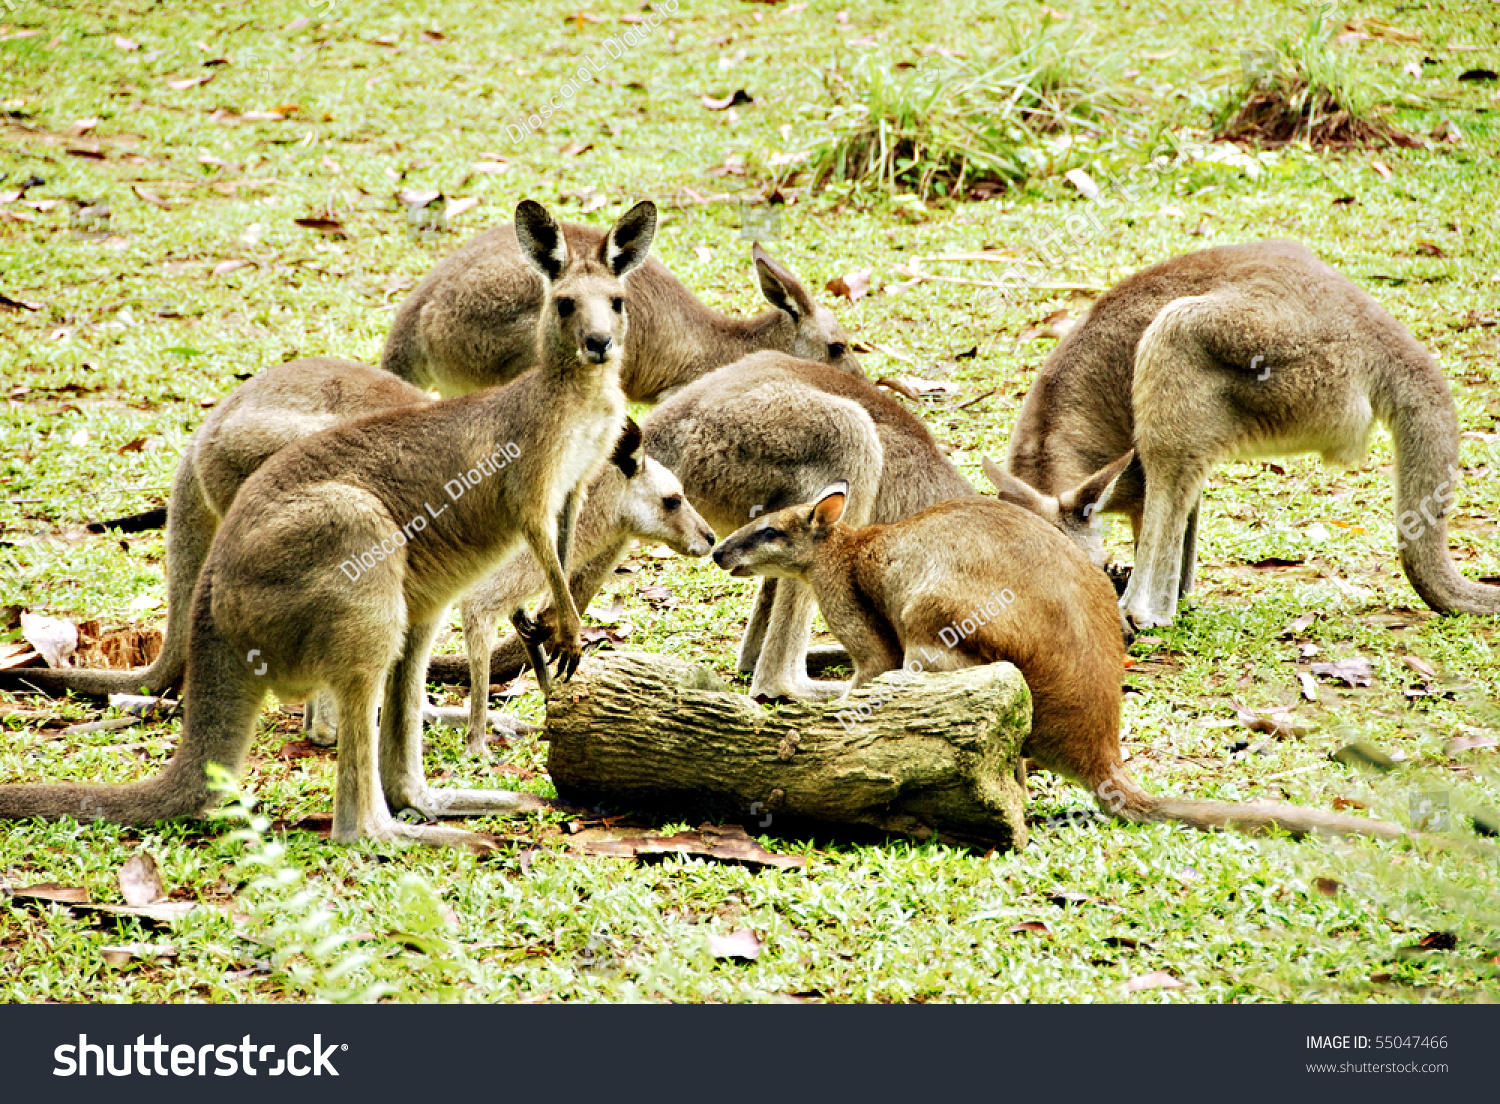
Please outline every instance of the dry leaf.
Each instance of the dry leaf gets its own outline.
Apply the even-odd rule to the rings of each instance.
[[[78,627],[69,620],[25,611],[20,618],[23,638],[45,659],[49,667],[65,667],[78,646]]]
[[[1018,335],[1017,342],[1024,342],[1041,336],[1060,338],[1076,325],[1076,320],[1072,319],[1068,310],[1060,309],[1052,313],[1042,320],[1029,326]]]
[[[0,670],[7,670],[26,666],[41,656],[27,644],[18,642],[0,646]]]
[[[1009,929],[1011,934],[1030,933],[1038,933],[1050,937],[1052,933],[1048,925],[1040,921],[1026,921],[1016,925]]]
[[[113,39],[113,43],[117,48],[128,51],[135,51],[140,49],[140,43],[125,37],[116,35]]]
[[[1392,172],[1383,162],[1377,159],[1371,162],[1371,168],[1383,178],[1388,179],[1392,178]]]
[[[1444,753],[1450,756],[1462,751],[1492,748],[1500,745],[1500,740],[1493,736],[1478,736],[1474,737],[1457,737],[1445,742]]]
[[[1100,189],[1086,171],[1076,168],[1065,173],[1063,177],[1089,199],[1096,199],[1100,194]]]
[[[66,904],[86,904],[89,900],[88,891],[82,887],[63,887],[51,882],[13,889],[11,893],[12,899],[24,901],[37,901]]]
[[[1369,686],[1373,684],[1373,672],[1371,661],[1366,657],[1355,657],[1334,662],[1313,663],[1310,668],[1312,675],[1341,680],[1350,687]]]
[[[1230,704],[1238,719],[1249,731],[1284,738],[1303,734],[1306,730],[1293,725],[1287,710],[1283,709],[1266,710],[1265,716],[1232,700]]]
[[[127,965],[134,961],[145,962],[176,958],[178,954],[177,948],[169,943],[151,944],[138,942],[116,946],[102,946],[99,952],[107,965],[117,968]]]
[[[831,294],[843,297],[852,305],[869,293],[872,270],[864,269],[850,272],[833,278],[826,283],[825,290]]]
[[[184,90],[205,84],[212,80],[215,75],[212,71],[206,74],[188,78],[170,80],[166,82],[168,87],[175,90]]]
[[[122,455],[127,453],[136,452],[144,452],[148,446],[148,443],[151,439],[144,437],[137,437],[116,449],[117,453]]]
[[[1343,884],[1334,879],[1325,877],[1319,877],[1314,879],[1314,887],[1316,891],[1326,896],[1332,897],[1337,896]]]
[[[751,930],[742,928],[723,936],[711,933],[707,936],[710,953],[717,959],[731,959],[748,962],[759,958],[763,943],[757,934]]]
[[[463,198],[452,198],[448,200],[443,213],[444,219],[452,219],[479,204],[480,200],[475,197],[465,197]]]
[[[1177,989],[1186,988],[1184,983],[1166,971],[1158,970],[1129,979],[1121,986],[1128,992],[1133,992],[1157,989]]]
[[[1429,664],[1417,656],[1405,655],[1402,659],[1403,664],[1416,673],[1429,680],[1436,679],[1438,675],[1437,671]]]
[[[804,869],[808,863],[805,857],[777,854],[765,850],[738,825],[722,826],[705,825],[667,837],[654,833],[636,833],[622,834],[612,829],[586,829],[572,837],[574,844],[585,853],[630,858],[647,863],[673,854],[707,859],[755,868]]]
[[[293,220],[296,225],[323,233],[333,237],[342,238],[347,238],[348,234],[343,225],[338,219],[324,216],[313,216],[309,217],[300,217]]]
[[[593,147],[592,143],[585,143],[571,142],[559,151],[559,155],[567,157],[576,157],[580,156],[584,153],[590,151]]]
[[[1298,672],[1297,676],[1301,689],[1302,695],[1307,701],[1315,703],[1319,700],[1315,681],[1309,672]]]
[[[153,856],[145,851],[131,857],[120,869],[118,879],[121,891],[127,905],[139,908],[154,904],[165,899],[166,895],[157,864]]]
[[[211,272],[211,276],[218,277],[226,275],[247,267],[253,266],[255,262],[242,259],[226,259],[215,266]]]
[[[750,104],[754,102],[753,98],[745,89],[741,88],[719,99],[705,94],[701,102],[705,108],[714,111],[723,111],[744,104]]]
[[[471,165],[471,171],[481,174],[502,174],[509,171],[510,164],[503,160],[478,161]]]

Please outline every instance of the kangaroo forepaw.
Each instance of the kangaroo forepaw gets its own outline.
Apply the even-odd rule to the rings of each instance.
[[[571,639],[560,641],[557,646],[553,656],[558,660],[557,675],[558,679],[565,682],[570,680],[576,672],[581,662],[583,647],[581,637],[576,635]]]

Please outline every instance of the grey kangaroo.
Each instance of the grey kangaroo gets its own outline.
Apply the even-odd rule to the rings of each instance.
[[[1228,827],[1251,831],[1359,833],[1390,839],[1405,834],[1401,828],[1381,822],[1271,802],[1239,804],[1159,798],[1144,791],[1123,766],[1119,738],[1125,653],[1113,586],[1087,555],[1049,524],[1008,502],[969,497],[941,503],[896,523],[856,527],[843,521],[853,497],[842,480],[824,489],[811,504],[795,505],[756,519],[726,538],[714,553],[715,562],[736,576],[757,575],[808,583],[831,630],[844,643],[854,661],[856,689],[887,670],[948,671],[1005,660],[1018,666],[1032,694],[1032,725],[1022,752],[1038,764],[1088,788],[1101,810],[1125,822],[1176,821],[1201,829]]]
[[[1193,579],[1200,492],[1213,465],[1223,459],[1314,452],[1330,463],[1353,464],[1364,456],[1374,422],[1386,423],[1393,433],[1396,462],[1395,494],[1401,566],[1426,604],[1443,613],[1500,614],[1500,589],[1463,579],[1448,557],[1446,518],[1459,483],[1457,419],[1448,385],[1432,356],[1365,292],[1298,243],[1266,241],[1193,252],[1144,269],[1106,293],[1049,357],[1021,406],[1004,473],[988,469],[1002,496],[1060,524],[1103,562],[1098,526],[1103,513],[1128,514],[1136,542],[1136,563],[1120,605],[1137,628],[1170,624]]]
[[[329,356],[296,360],[266,369],[234,390],[213,410],[189,440],[174,476],[166,519],[167,626],[162,650],[150,666],[139,670],[31,669],[16,673],[28,684],[49,692],[72,692],[93,697],[142,691],[159,695],[179,685],[187,663],[189,612],[194,588],[214,537],[240,486],[284,445],[368,413],[431,402],[426,393],[373,367]]]
[[[381,367],[421,387],[433,387],[448,397],[510,380],[534,364],[534,329],[543,298],[542,284],[524,258],[514,225],[502,225],[479,234],[437,265],[401,303],[382,355]],[[666,393],[751,352],[770,348],[832,365],[852,374],[861,374],[848,337],[828,309],[817,304],[797,278],[756,244],[751,250],[761,290],[774,309],[750,318],[721,315],[703,304],[659,261],[652,257],[633,278],[631,297],[633,321],[620,378],[631,401],[655,403]],[[577,254],[596,251],[602,236],[599,229],[564,223],[568,247]]]
[[[679,476],[688,496],[718,533],[732,531],[753,517],[809,498],[835,478],[849,480],[849,516],[854,523],[897,521],[941,501],[977,493],[941,452],[925,424],[865,379],[779,353],[762,351],[692,383],[653,411],[642,425],[647,451]],[[797,579],[764,579],[739,650],[739,670],[754,673],[750,692],[755,696],[823,699],[843,693],[846,683],[809,679],[806,662],[815,603],[810,591]]]
[[[559,511],[610,452],[625,422],[625,398],[619,386],[620,354],[627,326],[627,275],[646,259],[657,217],[651,203],[637,204],[615,224],[596,252],[572,254],[559,226],[537,203],[522,201],[516,220],[525,254],[546,280],[547,296],[537,329],[538,368],[511,383],[476,395],[369,415],[286,446],[246,480],[216,535],[193,596],[182,731],[175,754],[158,776],[129,786],[43,785],[0,787],[0,818],[79,816],[137,824],[200,814],[211,805],[207,763],[240,771],[266,692],[296,701],[325,685],[333,691],[341,717],[332,838],[342,841],[404,837],[437,844],[463,839],[465,832],[397,821],[390,810],[411,808],[428,816],[510,812],[540,806],[539,799],[501,792],[429,789],[422,771],[419,709],[431,640],[449,603],[524,541],[544,570],[558,618],[552,641],[562,678],[570,677],[582,652],[579,621],[558,552]],[[535,640],[534,628],[519,609],[512,619]]]
[[[683,556],[705,557],[714,545],[715,533],[687,500],[678,477],[643,451],[641,431],[630,421],[610,461],[591,482],[579,521],[570,570],[570,588],[577,607],[584,610],[624,557],[635,539],[659,541]],[[488,714],[487,690],[491,671],[491,650],[496,644],[496,616],[506,615],[545,589],[546,579],[535,559],[523,551],[472,589],[463,598],[461,607],[470,678],[469,750],[477,754],[485,745]],[[549,626],[553,614],[549,607],[537,619]],[[519,652],[519,638],[513,637],[515,650]]]

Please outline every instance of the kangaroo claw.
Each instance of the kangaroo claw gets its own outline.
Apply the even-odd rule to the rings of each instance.
[[[543,650],[543,643],[551,635],[546,629],[527,615],[524,609],[518,609],[512,614],[511,622],[523,644],[532,667],[540,690],[544,698],[550,697],[551,680],[546,657]]]

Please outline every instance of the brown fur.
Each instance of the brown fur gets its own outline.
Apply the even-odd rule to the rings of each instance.
[[[780,353],[757,353],[696,381],[658,407],[642,424],[647,451],[676,473],[691,500],[718,533],[734,530],[750,518],[807,499],[833,479],[846,478],[852,487],[849,514],[854,521],[894,521],[950,498],[974,495],[973,488],[942,454],[927,427],[899,403],[866,380]],[[844,683],[809,680],[805,663],[815,602],[801,582],[768,579],[763,583],[740,648],[739,669],[754,672],[751,693],[768,697],[824,698],[844,692]]]
[[[1032,695],[1032,727],[1022,750],[1037,763],[1088,788],[1101,809],[1125,821],[1173,820],[1198,828],[1358,833],[1390,838],[1405,834],[1394,825],[1276,803],[1235,804],[1158,798],[1142,790],[1124,767],[1119,740],[1124,654],[1113,587],[1086,555],[1051,526],[1012,504],[970,497],[938,504],[900,522],[856,527],[843,523],[847,484],[828,487],[815,504],[792,506],[751,523],[724,540],[714,554],[715,563],[737,575],[764,575],[806,581],[830,627],[856,663],[853,688],[903,665],[914,671],[945,671],[1007,660],[1020,669]]]
[[[1001,495],[1037,512],[1065,515],[1076,539],[1102,557],[1097,531],[1100,513],[1128,514],[1137,540],[1136,566],[1121,606],[1138,627],[1168,624],[1192,581],[1199,493],[1213,465],[1223,459],[1314,452],[1333,464],[1351,464],[1363,457],[1374,422],[1390,425],[1396,452],[1396,500],[1402,567],[1422,599],[1439,612],[1500,614],[1500,588],[1470,582],[1457,573],[1447,553],[1447,516],[1458,481],[1457,419],[1446,381],[1432,356],[1372,298],[1300,244],[1266,241],[1189,253],[1143,270],[1105,294],[1051,355],[1025,398],[1013,435]],[[1137,460],[1106,485],[1093,483],[1092,498],[1077,489],[1133,448]],[[1053,498],[1072,496],[1061,511]]]
[[[548,280],[548,300],[537,329],[540,367],[510,384],[473,396],[376,413],[283,447],[245,482],[218,531],[194,592],[181,739],[170,763],[153,779],[127,786],[0,786],[0,818],[76,816],[142,824],[202,812],[213,802],[205,770],[210,761],[239,772],[266,692],[297,700],[326,685],[337,699],[340,727],[333,837],[339,841],[400,836],[445,843],[465,834],[396,822],[390,809],[414,808],[427,815],[510,812],[541,804],[525,795],[428,789],[421,766],[420,711],[428,652],[448,604],[524,541],[544,568],[559,619],[554,644],[566,675],[581,655],[580,623],[558,556],[558,512],[608,454],[624,422],[624,397],[617,380],[626,324],[624,275],[643,259],[655,229],[655,209],[643,203],[625,214],[597,254],[569,254],[559,226],[529,200],[517,209],[528,256]],[[459,475],[480,472],[466,488]]]
[[[514,378],[534,363],[533,335],[542,299],[542,285],[522,256],[513,224],[482,232],[436,266],[402,302],[382,355],[381,367],[422,387],[435,386],[443,395],[457,395]],[[760,286],[774,309],[747,319],[720,314],[703,305],[659,260],[651,259],[632,280],[631,304],[633,323],[620,378],[630,400],[656,403],[668,392],[755,351],[768,348],[831,364],[853,375],[861,374],[848,337],[827,308],[817,305],[798,279],[756,245],[752,251]],[[564,224],[569,247],[576,253],[596,252],[603,235],[597,228]]]

